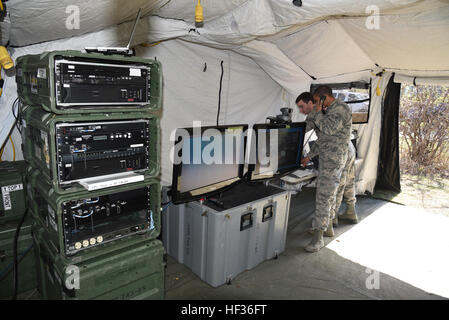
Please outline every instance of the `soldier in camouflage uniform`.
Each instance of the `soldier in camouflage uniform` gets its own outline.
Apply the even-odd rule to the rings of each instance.
[[[338,218],[343,219],[349,220],[353,223],[357,223],[358,221],[357,215],[355,211],[355,204],[356,200],[355,191],[355,162],[356,154],[355,149],[351,141],[348,145],[348,157],[343,171],[341,177],[340,184],[337,191],[335,206],[331,211],[331,217],[333,221],[333,226],[336,227],[338,226]],[[345,213],[339,217],[338,216],[338,211],[343,199],[344,198],[347,205],[347,209]]]
[[[312,241],[305,249],[306,251],[315,252],[319,250],[324,246],[323,233],[328,231],[333,234],[333,230],[328,230],[332,228],[331,217],[335,205],[337,190],[340,184],[340,179],[346,163],[348,155],[348,144],[350,141],[350,137],[352,121],[352,115],[351,110],[347,104],[333,97],[332,90],[327,86],[319,86],[313,94],[313,101],[315,104],[312,111],[308,112],[306,123],[307,122],[309,128],[314,128],[318,138],[318,142],[305,159],[301,162],[306,164],[317,151],[320,157],[318,175],[317,179],[316,204],[315,213],[312,222],[312,227],[314,230],[314,236]],[[303,108],[299,107],[302,112],[307,113]]]

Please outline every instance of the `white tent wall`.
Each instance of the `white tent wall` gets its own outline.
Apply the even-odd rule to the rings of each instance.
[[[360,158],[363,158],[359,176],[359,181],[357,181],[357,194],[362,194],[366,191],[373,193],[377,177],[379,148],[380,138],[382,126],[382,107],[385,90],[392,75],[390,72],[385,72],[381,78],[377,77],[372,77],[371,103],[370,106],[369,121],[365,124],[354,124],[353,129],[357,130],[358,134],[357,150]],[[376,88],[377,84],[381,92],[380,97],[376,93]]]
[[[278,114],[283,102],[282,88],[276,83],[252,60],[229,50],[220,50],[180,40],[165,41],[153,47],[138,49],[138,55],[150,58],[156,57],[163,65],[163,115],[161,121],[161,144],[162,183],[166,185],[171,184],[172,170],[172,163],[170,159],[170,152],[174,143],[170,139],[172,132],[178,128],[187,127],[192,127],[194,121],[200,121],[203,126],[216,125],[221,67],[221,61],[223,61],[223,75],[219,124],[250,124],[265,122],[266,116]]]

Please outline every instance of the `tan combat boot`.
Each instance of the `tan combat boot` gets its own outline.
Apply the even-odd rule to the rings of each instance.
[[[305,248],[306,251],[311,252],[315,252],[319,251],[323,246],[324,248],[323,231],[321,230],[315,230],[315,232],[312,240]]]
[[[332,223],[333,227],[338,227],[338,214],[336,213],[334,218],[332,219]]]
[[[328,227],[324,233],[323,234],[324,237],[332,237],[334,236],[333,223],[331,222],[329,222]]]
[[[358,218],[357,213],[355,209],[355,204],[350,204],[352,205],[347,205],[347,208],[344,214],[340,215],[339,218],[343,220],[347,220],[351,222],[353,224],[357,224],[358,222]]]
[[[330,223],[327,229],[323,232],[323,236],[326,237],[332,237],[334,236],[334,232],[332,224]],[[315,229],[311,228],[309,230],[308,228],[308,233],[312,235],[316,234],[315,233]]]

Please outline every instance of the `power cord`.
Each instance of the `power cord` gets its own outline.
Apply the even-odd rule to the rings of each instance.
[[[13,293],[12,300],[16,300],[17,298],[18,287],[19,283],[18,278],[18,256],[17,251],[18,239],[20,232],[22,226],[26,218],[28,213],[28,209],[26,209],[17,227],[14,238],[13,255],[14,259],[13,278]]]
[[[14,261],[12,261],[9,265],[4,268],[0,273],[0,282],[4,280],[14,266]],[[23,259],[31,250],[33,246],[33,244],[32,244],[23,252],[22,252],[18,258],[18,263],[20,263]]]
[[[216,121],[218,127],[219,124],[219,118],[221,105],[221,101],[222,83],[224,73],[223,64],[223,59],[221,62],[221,73],[220,80],[219,93],[218,106],[217,117]]]

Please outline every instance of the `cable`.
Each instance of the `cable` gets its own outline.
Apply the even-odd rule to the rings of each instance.
[[[86,218],[87,218],[93,215],[94,211],[95,210],[90,210],[92,211],[88,213],[90,214],[84,216],[80,216],[78,215],[72,214],[73,217],[78,218],[83,218],[81,219]]]
[[[13,150],[13,161],[15,161],[15,158],[16,156],[14,143],[10,134],[9,138],[11,142]]]
[[[2,281],[7,278],[6,277],[12,268],[14,264],[14,261],[13,261],[0,272],[0,281]],[[26,255],[27,254],[28,254],[33,246],[33,244],[31,244],[25,251],[21,253],[18,259],[18,263],[20,263]]]
[[[9,139],[12,145],[13,151],[13,161],[15,161],[16,152],[15,151],[15,146],[13,141],[11,135],[9,135]],[[6,147],[6,143],[5,145],[0,151],[0,162],[3,160],[1,160],[5,147]]]
[[[163,212],[172,204],[170,200],[168,203],[167,202],[163,208],[161,208],[161,214]]]
[[[219,117],[221,105],[221,99],[222,83],[224,71],[223,66],[223,59],[221,62],[221,73],[220,80],[219,93],[218,106],[217,117],[217,121],[216,119],[217,127],[219,124]]]
[[[14,238],[13,254],[14,258],[13,279],[13,293],[12,300],[16,300],[17,298],[18,287],[19,283],[18,278],[18,264],[17,247],[18,239],[20,232],[20,230],[27,216],[29,210],[27,209],[26,209],[16,230]]]

